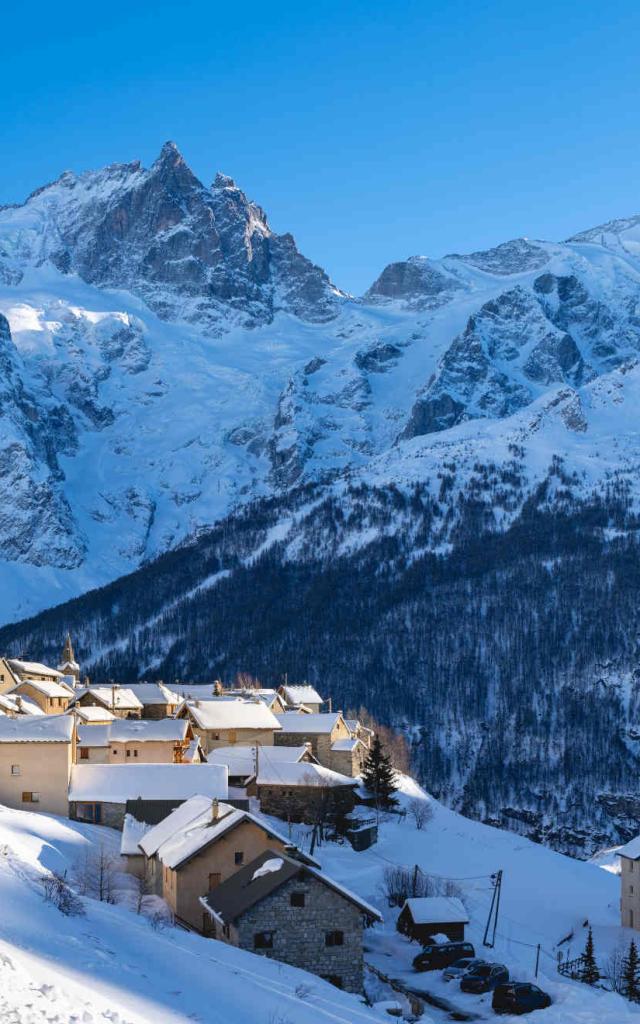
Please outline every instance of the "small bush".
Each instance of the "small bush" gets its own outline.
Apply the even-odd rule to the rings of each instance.
[[[85,915],[85,908],[81,900],[68,885],[64,876],[54,872],[44,878],[42,882],[45,902],[51,903],[62,913],[66,916],[81,916]]]

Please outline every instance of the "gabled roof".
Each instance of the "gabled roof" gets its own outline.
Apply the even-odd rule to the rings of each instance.
[[[425,925],[445,923],[469,923],[469,918],[467,912],[461,900],[455,897],[438,896],[434,897],[411,898],[406,900],[403,909],[408,909],[415,924]]]
[[[36,716],[43,716],[44,713],[41,707],[31,698],[18,694],[6,693],[0,695],[0,707],[7,712],[12,712],[19,715]]]
[[[353,904],[371,920],[382,920],[380,913],[373,907],[314,867],[302,864],[289,856],[272,850],[266,850],[250,863],[232,875],[200,901],[204,908],[223,923],[230,923],[237,920],[248,910],[275,892],[292,879],[312,876]]]
[[[334,751],[352,751],[359,746],[363,746],[362,741],[356,737],[352,736],[348,738],[343,738],[336,740],[332,743],[331,748]]]
[[[139,847],[140,841],[151,826],[143,821],[138,821],[131,813],[126,813],[124,818],[120,849],[121,856],[142,856],[142,852]]]
[[[107,747],[110,743],[143,742],[185,742],[190,723],[185,719],[178,720],[169,718],[156,720],[150,719],[115,719],[107,724],[80,725],[78,729],[78,740],[80,745],[90,747]]]
[[[48,697],[63,697],[70,700],[75,694],[66,684],[45,680],[39,680],[28,678],[24,678],[9,692],[18,694],[23,686],[28,686]]]
[[[276,716],[282,728],[283,733],[318,734],[330,734],[336,726],[337,722],[343,718],[339,712],[331,713],[319,713],[299,714],[295,712],[290,712]]]
[[[280,730],[280,725],[278,719],[265,704],[259,701],[245,701],[241,699],[220,697],[201,701],[185,701],[177,711],[176,715],[188,714],[197,726],[204,730],[233,729]]]
[[[127,687],[145,706],[152,705],[179,705],[184,698],[161,683],[137,683],[131,684]]]
[[[161,845],[180,829],[195,821],[204,813],[211,813],[211,797],[198,794],[191,797],[161,820],[155,827],[148,832],[141,843],[142,850],[148,856],[153,856],[159,849]],[[227,808],[231,805],[223,805]]]
[[[320,704],[324,703],[323,699],[314,687],[308,684],[298,685],[292,685],[286,684],[280,688],[288,704],[292,705],[307,704]]]
[[[58,670],[41,663],[26,661],[19,659],[7,659],[8,663],[12,670],[18,673],[50,675],[58,678],[64,674]]]
[[[104,686],[91,686],[77,691],[76,695],[78,700],[88,694],[98,703],[103,705],[109,708],[138,710],[142,709],[143,705],[130,688],[115,686],[116,687]]]
[[[257,785],[313,788],[330,788],[357,785],[357,780],[334,771],[319,764],[300,762],[296,763],[284,762],[273,762],[260,758],[258,768]]]
[[[0,721],[0,743],[32,742],[47,743],[71,743],[74,726],[74,721],[67,715],[25,715],[15,718],[3,717]]]
[[[100,764],[90,765],[75,765],[72,769],[69,796],[70,801],[115,803],[121,804],[138,797],[149,800],[185,800],[198,793],[225,800],[228,792],[227,773],[225,766],[202,764],[140,764],[127,765]],[[70,721],[65,715],[60,717]]]
[[[214,802],[209,800],[209,805],[197,817],[180,827],[159,847],[157,854],[163,865],[173,869],[181,868],[194,857],[242,824],[249,822],[261,829],[270,838],[279,840],[284,846],[290,846],[290,841],[282,834],[247,811],[235,809],[226,804],[218,804],[214,808]],[[317,866],[317,862],[306,858],[311,863]],[[214,820],[213,813],[217,815]]]

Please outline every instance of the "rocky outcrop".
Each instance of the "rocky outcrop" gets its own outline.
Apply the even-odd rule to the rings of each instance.
[[[363,297],[364,302],[378,304],[392,300],[400,301],[412,309],[432,308],[450,300],[454,293],[464,289],[465,285],[452,273],[425,257],[416,256],[404,261],[389,264]]]

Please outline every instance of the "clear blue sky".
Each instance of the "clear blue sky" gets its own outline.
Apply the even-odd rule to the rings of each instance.
[[[323,265],[339,285],[359,294],[388,262],[416,253],[434,256],[488,246],[515,236],[558,238],[610,218],[640,212],[640,8],[637,2],[509,2],[374,0],[260,3],[142,0],[56,3],[4,5],[0,65],[0,202],[21,201],[29,191],[69,168],[78,170],[136,158],[151,163],[165,139],[174,139],[197,174],[208,184],[218,168],[231,175],[267,212],[274,230],[293,232],[303,253]]]

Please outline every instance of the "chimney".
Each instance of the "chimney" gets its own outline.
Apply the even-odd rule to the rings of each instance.
[[[219,802],[217,798],[213,798],[211,805],[211,822],[217,822],[219,815]]]

